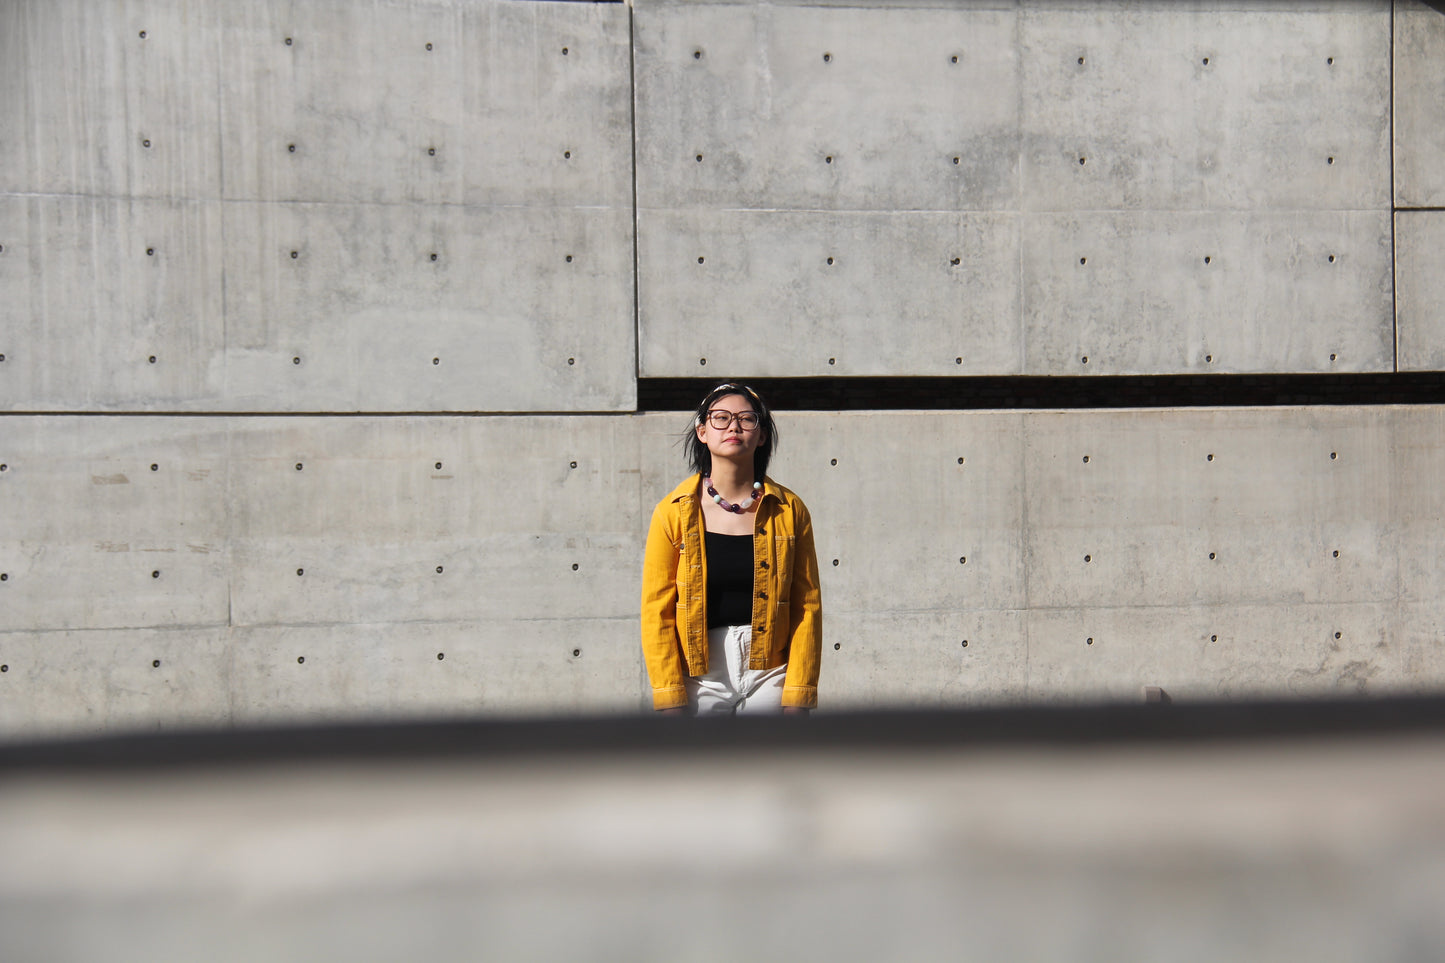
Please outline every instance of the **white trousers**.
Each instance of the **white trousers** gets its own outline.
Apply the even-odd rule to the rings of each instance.
[[[781,714],[781,701],[787,669],[786,664],[765,670],[747,669],[752,632],[749,624],[708,629],[709,672],[702,676],[688,677],[685,681],[691,714],[701,717],[743,714]]]

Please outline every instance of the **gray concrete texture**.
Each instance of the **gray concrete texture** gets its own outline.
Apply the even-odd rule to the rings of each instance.
[[[1393,311],[1391,287],[1430,283],[1391,251],[1391,155],[1398,206],[1434,205],[1442,172],[1437,84],[1445,16],[1426,4],[1370,0],[1336,3],[675,3],[600,4],[443,0],[397,3],[6,0],[0,18],[0,409],[24,411],[625,411],[635,407],[635,377],[693,375],[723,368],[758,376],[1390,371],[1398,342],[1436,344],[1437,310]]]
[[[0,956],[13,961],[127,961],[499,960],[712,961],[737,955],[800,960],[1172,960],[1419,961],[1445,955],[1440,893],[1445,883],[1445,747],[1439,738],[1395,738],[991,751],[792,751],[758,743],[741,752],[555,754],[531,758],[196,768],[142,773],[11,774],[0,789]]]
[[[1445,14],[1416,3],[756,3],[264,0],[0,0],[0,410],[0,721],[6,734],[374,713],[628,711],[640,705],[635,583],[648,510],[680,474],[675,416],[634,416],[638,376],[1359,372],[1441,369],[1440,212],[1423,210],[1442,171],[1435,76]],[[1337,409],[1186,412],[788,415],[779,474],[816,508],[829,602],[825,706],[1133,696],[1146,683],[1185,697],[1430,688],[1440,684],[1439,410]]]
[[[0,406],[9,410],[130,411],[627,411],[635,406],[628,10],[612,5],[421,0],[410,2],[227,3],[10,0],[0,5],[0,245]]]
[[[632,712],[644,705],[637,610],[642,542],[652,505],[684,474],[678,442],[685,415],[317,418],[6,417],[1,424],[0,730],[6,737],[199,723],[465,713]],[[775,477],[799,491],[814,513],[825,600],[824,709],[1137,698],[1143,685],[1161,686],[1176,699],[1428,692],[1444,685],[1445,571],[1437,551],[1445,500],[1445,408],[1402,407],[1089,412],[783,414]]]
[[[1390,371],[1395,365],[1391,275],[1391,4],[1382,2],[1328,4],[1008,3],[947,7],[886,3],[842,9],[810,4],[639,2],[635,16],[640,366],[643,376],[700,375],[716,367],[776,376]],[[1394,145],[1424,171],[1445,170],[1424,140]],[[1413,35],[1445,38],[1440,13],[1415,13]],[[1433,86],[1422,85],[1399,102],[1434,106]],[[1435,60],[1418,44],[1395,46],[1394,56]]]
[[[1445,99],[1440,92],[1445,86],[1445,13],[1440,3],[1421,0],[1394,0],[1394,186],[1396,207],[1445,207],[1445,118]]]

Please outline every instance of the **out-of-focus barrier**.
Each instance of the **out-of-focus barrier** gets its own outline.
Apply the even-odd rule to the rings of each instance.
[[[12,961],[347,960],[712,960],[732,955],[833,960],[1170,959],[1414,960],[1445,953],[1439,901],[1445,866],[1445,753],[1439,701],[1299,705],[1178,706],[753,720],[716,725],[663,718],[200,734],[0,749],[0,955]]]

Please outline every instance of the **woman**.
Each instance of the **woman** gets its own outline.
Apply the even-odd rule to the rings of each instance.
[[[724,383],[703,398],[685,438],[694,474],[661,501],[653,513],[645,553],[642,595],[642,644],[656,710],[703,715],[767,712],[804,713],[815,706],[821,647],[821,608],[818,571],[810,515],[798,496],[765,476],[778,437],[770,411],[757,393],[744,384]]]

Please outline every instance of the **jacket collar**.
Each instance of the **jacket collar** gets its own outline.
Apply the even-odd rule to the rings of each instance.
[[[668,496],[667,500],[674,503],[694,497],[700,489],[701,475],[693,474],[677,486]],[[764,476],[763,485],[763,500],[770,498],[781,500],[783,489],[769,477]]]

